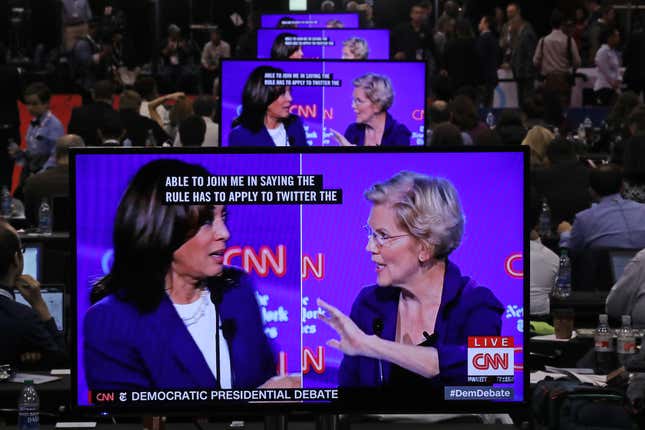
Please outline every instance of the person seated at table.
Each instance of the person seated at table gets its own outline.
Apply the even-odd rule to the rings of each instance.
[[[533,169],[531,175],[538,192],[546,197],[551,213],[551,219],[554,226],[563,221],[572,222],[576,213],[590,207],[591,197],[588,193],[590,169],[579,161],[575,149],[570,142],[563,138],[557,138],[548,145],[546,152],[546,158],[550,161],[546,167]]]
[[[67,353],[63,334],[58,330],[55,322],[40,292],[40,284],[32,277],[23,273],[24,265],[23,248],[19,237],[15,229],[4,221],[0,219],[0,346],[0,364],[9,364],[15,368],[48,369],[67,366]],[[32,307],[16,302],[15,298],[16,289]]]
[[[622,172],[618,166],[609,164],[598,167],[592,170],[590,176],[590,186],[593,200],[598,201],[595,205],[576,214],[572,225],[566,221],[560,223],[557,230],[560,235],[560,246],[574,250],[594,248],[612,248],[635,249],[645,248],[645,204],[624,199],[620,194],[622,187]]]
[[[527,226],[529,228],[530,242],[530,313],[531,317],[549,315],[550,311],[550,304],[549,295],[551,290],[554,285],[559,266],[559,257],[551,250],[542,244],[537,228],[541,209],[540,200],[536,189],[533,186],[530,193],[530,205]]]
[[[609,316],[620,321],[622,315],[631,315],[632,326],[638,328],[645,328],[645,248],[635,255],[625,267],[622,275],[612,287],[606,300],[606,311]]]

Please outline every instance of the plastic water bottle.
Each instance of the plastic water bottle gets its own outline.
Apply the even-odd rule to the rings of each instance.
[[[550,208],[545,197],[542,200],[541,211],[539,216],[538,229],[538,233],[542,239],[549,239],[551,236],[551,215]]]
[[[579,141],[583,143],[586,143],[586,129],[583,123],[580,123],[578,127],[577,134]]]
[[[571,262],[566,248],[563,248],[560,253],[559,267],[552,295],[555,298],[560,299],[564,299],[570,296],[571,292]]]
[[[491,110],[489,112],[486,117],[485,121],[489,129],[493,129],[495,126],[495,117]]]
[[[625,366],[634,355],[636,351],[636,338],[631,326],[631,315],[622,315],[622,326],[617,337],[617,347],[616,349],[618,362],[620,366]]]
[[[0,215],[5,218],[11,217],[12,213],[12,199],[11,195],[7,186],[3,186],[0,195]]]
[[[51,209],[47,199],[43,198],[39,207],[38,218],[38,229],[39,233],[46,234],[52,234],[52,224]]]
[[[145,143],[145,146],[148,147],[155,147],[157,146],[157,142],[154,136],[153,131],[152,129],[148,129],[147,136]]]
[[[39,397],[32,380],[26,380],[18,401],[18,424],[17,426],[18,430],[39,430],[40,426],[39,419]]]
[[[594,368],[595,374],[608,374],[615,368],[614,363],[613,333],[608,324],[608,314],[599,314],[599,323],[595,331],[594,336],[595,370]]]
[[[585,130],[589,130],[589,129],[593,128],[593,124],[590,118],[588,117],[586,117],[582,123],[585,129]]]

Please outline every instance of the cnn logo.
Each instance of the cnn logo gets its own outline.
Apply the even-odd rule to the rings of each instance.
[[[485,337],[470,337],[468,344],[468,376],[514,376],[514,350],[512,337],[487,336]]]

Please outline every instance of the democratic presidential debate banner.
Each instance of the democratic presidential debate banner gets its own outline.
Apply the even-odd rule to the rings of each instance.
[[[488,397],[508,401],[523,401],[523,388],[523,262],[524,152],[384,152],[228,153],[157,153],[131,152],[116,154],[78,152],[74,154],[76,277],[77,400],[80,406],[98,405],[104,397],[99,387],[93,387],[90,400],[86,374],[92,363],[85,363],[83,328],[93,282],[109,273],[114,259],[112,236],[117,207],[134,175],[148,163],[162,158],[198,164],[208,170],[208,177],[164,177],[163,204],[194,202],[206,205],[226,204],[228,234],[222,264],[237,266],[250,275],[256,289],[255,298],[262,317],[263,330],[273,350],[277,375],[301,375],[301,389],[326,390],[324,400],[338,400],[339,368],[344,354],[327,343],[341,336],[320,318],[320,314],[331,316],[330,311],[324,311],[319,298],[348,316],[362,289],[378,283],[403,282],[419,263],[416,253],[390,248],[410,245],[406,236],[382,229],[391,213],[373,213],[374,205],[363,195],[367,189],[404,171],[448,179],[458,193],[465,219],[462,241],[447,259],[476,284],[487,288],[501,304],[501,332],[494,335],[474,331],[466,344],[461,345],[463,355],[468,350],[467,378],[478,390],[497,390]],[[145,369],[151,389],[182,388],[154,380],[158,370]],[[253,354],[229,365],[238,379],[241,368],[259,359]],[[451,399],[472,400],[467,387],[450,388]],[[238,315],[239,322],[227,342],[244,332],[245,315]],[[112,346],[124,354],[114,360],[138,359],[121,344]],[[230,394],[231,399],[257,399],[258,392]],[[303,398],[284,391],[276,400]],[[165,348],[173,348],[173,336],[169,332]],[[228,398],[228,394],[212,393],[210,399]],[[143,211],[139,223],[153,214]],[[106,388],[128,390],[117,383]],[[367,332],[377,331],[370,320]],[[137,261],[131,261],[132,270],[138,270]],[[141,339],[154,335],[141,331]],[[194,363],[184,363],[185,369],[192,369]],[[365,225],[375,230],[369,237]],[[366,385],[380,385],[377,380]]]
[[[301,121],[307,146],[340,146],[332,131],[351,138],[349,131],[363,129],[374,111],[384,110],[392,120],[390,142],[381,142],[384,146],[409,144],[422,146],[424,142],[425,73],[426,65],[422,62],[353,61],[334,60],[264,61],[222,60],[221,118],[220,129],[222,146],[265,146],[269,135],[262,124],[262,131],[251,134],[243,124],[233,123],[243,113],[243,93],[246,87],[253,103],[263,105],[277,101],[284,113],[288,112],[296,117],[293,125],[299,127]],[[365,93],[358,94],[354,83],[357,78],[380,89],[373,94],[377,100],[390,101],[391,105],[386,110],[367,99]],[[289,98],[265,101],[265,95],[272,92],[281,93],[289,89]],[[287,133],[291,136],[291,130],[287,126]]]
[[[299,48],[302,52],[302,58],[309,59],[326,59],[389,60],[390,39],[389,30],[383,29],[258,29],[258,50],[257,58],[272,58],[277,59],[276,54],[281,52],[280,48],[288,52],[295,51]]]
[[[261,27],[264,28],[359,28],[359,17],[357,13],[348,13],[328,14],[322,13],[318,14],[298,13],[293,13],[273,14],[261,14]]]

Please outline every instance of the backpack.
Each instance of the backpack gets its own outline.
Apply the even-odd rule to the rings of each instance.
[[[558,380],[546,379],[538,382],[533,390],[530,411],[534,428],[541,430],[580,430],[584,429],[597,430],[630,430],[635,428],[635,424],[630,413],[626,407],[625,394],[610,388],[599,387],[567,378]]]

